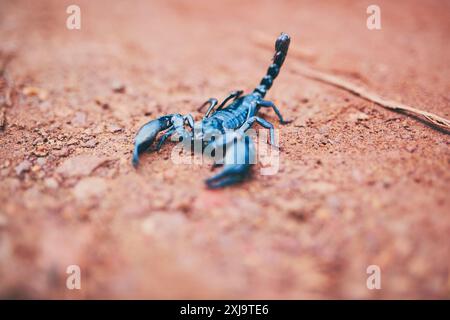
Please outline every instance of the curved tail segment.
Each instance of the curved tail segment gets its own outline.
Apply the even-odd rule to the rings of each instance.
[[[258,87],[253,91],[259,93],[263,98],[267,92],[271,87],[274,79],[277,77],[285,59],[287,54],[290,42],[290,37],[286,33],[282,33],[277,39],[275,43],[275,53],[273,59],[273,63],[269,67],[266,74],[262,79]]]

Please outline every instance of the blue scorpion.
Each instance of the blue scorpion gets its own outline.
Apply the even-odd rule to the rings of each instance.
[[[223,170],[205,181],[208,188],[215,189],[238,183],[246,179],[249,175],[251,166],[255,160],[255,148],[251,138],[245,133],[255,122],[269,130],[270,145],[275,146],[274,125],[257,115],[260,108],[272,108],[278,117],[281,124],[285,124],[291,122],[284,120],[280,112],[273,102],[264,99],[267,92],[271,87],[274,80],[278,75],[281,67],[286,57],[291,38],[283,32],[275,41],[275,53],[269,68],[259,84],[252,93],[243,96],[243,91],[239,90],[231,92],[218,106],[218,99],[210,98],[197,110],[200,111],[208,105],[206,113],[201,121],[195,122],[191,115],[173,114],[162,116],[143,125],[136,134],[132,163],[135,168],[139,165],[139,157],[142,153],[150,148],[159,132],[166,130],[153,150],[159,150],[164,142],[175,133],[183,140],[192,143],[199,142],[203,151],[206,147],[213,151],[212,156],[221,149],[223,156],[221,161],[216,161],[215,166],[220,165],[224,166]],[[185,129],[185,125],[189,127],[189,131]],[[227,107],[227,102],[232,101]],[[219,133],[220,139],[216,138]]]

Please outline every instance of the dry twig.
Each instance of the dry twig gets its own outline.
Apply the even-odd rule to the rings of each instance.
[[[385,99],[378,95],[350,82],[333,75],[323,72],[315,70],[299,62],[293,65],[295,72],[301,75],[333,86],[347,91],[366,100],[374,103],[384,108],[397,112],[405,113],[411,115],[420,119],[431,125],[443,130],[447,133],[450,133],[450,121],[444,118],[429,112],[425,111],[391,100]],[[257,45],[271,49],[272,45],[270,41],[263,41],[261,36],[259,35],[253,39]],[[292,48],[294,58],[298,59],[303,55],[298,49]]]

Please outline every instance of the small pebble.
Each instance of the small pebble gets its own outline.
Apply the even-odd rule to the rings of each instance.
[[[3,163],[2,167],[4,168],[8,168],[10,166],[10,162],[11,161],[7,160]]]
[[[65,157],[69,155],[69,149],[67,148],[63,148],[59,150],[55,150],[53,153],[55,156],[60,157]]]
[[[23,87],[22,93],[27,96],[36,96],[42,101],[47,99],[48,93],[45,89],[43,89],[36,87],[29,86],[24,88]]]
[[[19,164],[15,168],[16,174],[19,175],[20,175],[24,172],[25,172],[29,171],[32,166],[32,163],[30,161],[26,160],[25,160]]]
[[[87,117],[85,113],[81,112],[77,112],[74,117],[71,121],[71,124],[76,126],[80,126],[81,127],[86,125],[87,121]]]
[[[125,93],[126,89],[125,85],[122,83],[118,81],[114,81],[112,85],[112,88],[113,92],[118,93]]]
[[[122,131],[123,129],[117,125],[114,124],[109,126],[109,131],[112,133],[116,133]]]
[[[45,147],[41,145],[42,146],[38,146],[33,152],[34,155],[38,157],[44,157],[48,155],[48,150],[45,149]]]
[[[95,146],[99,143],[96,140],[92,139],[82,143],[81,146],[85,148],[95,148]]]
[[[352,122],[362,121],[367,120],[370,118],[369,115],[363,112],[357,112],[350,114],[348,117],[348,119]]]
[[[415,152],[417,150],[417,146],[413,145],[410,145],[406,147],[406,150],[411,153]]]
[[[52,189],[56,189],[59,186],[57,180],[53,178],[48,178],[44,180],[44,185],[48,188]]]

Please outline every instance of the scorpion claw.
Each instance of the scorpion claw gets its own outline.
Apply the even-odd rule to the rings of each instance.
[[[139,156],[140,152],[139,151],[139,147],[137,146],[136,145],[133,152],[132,163],[133,167],[136,168],[138,167],[139,163]]]
[[[213,189],[217,189],[241,182],[246,179],[250,172],[251,166],[255,160],[255,149],[252,140],[247,134],[242,137],[238,137],[231,143],[227,145],[226,152],[224,159],[224,168],[222,171],[206,180],[205,182],[208,188]]]
[[[209,189],[217,189],[231,185],[242,181],[248,176],[250,165],[227,165],[223,171],[210,178],[205,181],[206,184]]]
[[[141,127],[136,135],[135,140],[135,145],[132,159],[132,163],[135,168],[139,165],[139,156],[144,152],[149,149],[151,145],[155,139],[158,133],[162,130],[167,129],[167,121],[162,117],[155,120],[150,121]]]

